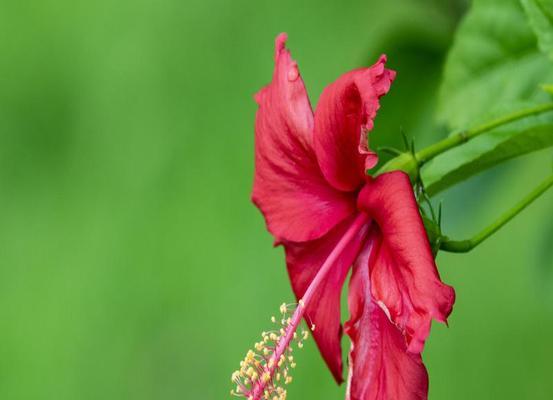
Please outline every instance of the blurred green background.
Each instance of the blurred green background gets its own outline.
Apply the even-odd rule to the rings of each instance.
[[[44,0],[0,2],[0,399],[228,399],[229,376],[282,302],[292,300],[281,249],[274,249],[261,216],[249,200],[253,170],[253,93],[271,79],[274,36],[283,30],[289,33],[289,46],[298,61],[313,103],[326,85],[351,68],[372,64],[383,51],[399,74],[390,94],[385,98],[372,135],[373,144],[399,144],[401,126],[420,147],[446,134],[434,121],[434,108],[445,55],[457,24],[468,4],[463,1],[422,0],[360,1],[320,1],[129,0],[84,2]],[[424,355],[430,375],[430,399],[553,399],[553,265],[551,208],[553,193],[548,194],[470,255],[439,255],[442,278],[457,289],[457,301],[448,329],[436,324]],[[463,236],[482,227],[544,177],[551,154],[537,154],[496,169],[442,195],[446,232]],[[344,387],[336,387],[311,341],[298,357],[298,370],[289,391],[290,399],[343,399]]]

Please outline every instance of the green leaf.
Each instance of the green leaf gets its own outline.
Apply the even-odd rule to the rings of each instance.
[[[475,0],[471,8],[461,23],[447,58],[438,106],[438,118],[451,129],[465,129],[487,119],[501,109],[521,101],[537,101],[548,98],[538,85],[553,80],[553,69],[547,57],[538,50],[536,37],[529,25],[519,0]]]
[[[497,116],[548,100],[549,95],[543,88],[543,83],[553,81],[553,68],[549,59],[538,47],[537,39],[519,0],[474,0],[473,5],[461,23],[446,61],[438,108],[438,118],[451,129],[457,131],[466,129]],[[543,115],[529,118],[497,128],[474,139],[469,142],[438,157],[423,168],[421,175],[427,191],[431,195],[503,161],[553,145],[553,112]],[[544,4],[553,0],[524,0]]]
[[[551,95],[553,95],[553,84],[542,84],[541,86],[542,90],[543,90],[547,93]]]
[[[453,149],[437,157],[428,163],[421,171],[421,178],[429,195],[433,195],[488,168],[515,157],[545,148],[553,146],[553,113],[546,114],[527,118],[496,129],[488,133],[478,137],[463,145]]]
[[[537,37],[540,50],[553,60],[553,0],[520,0],[523,6],[529,21],[530,25],[534,31]]]

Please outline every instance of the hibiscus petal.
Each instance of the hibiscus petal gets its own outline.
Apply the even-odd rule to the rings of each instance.
[[[370,215],[378,223],[378,228],[373,230],[371,234],[376,245],[370,259],[370,269],[372,293],[376,300],[383,303],[389,312],[392,320],[401,328],[407,339],[408,349],[412,352],[421,352],[430,330],[432,318],[444,323],[452,309],[455,298],[454,289],[441,282],[430,246],[408,176],[399,170],[376,177],[360,191],[358,202],[359,207]]]
[[[322,236],[338,223],[355,211],[355,199],[350,195],[337,191],[326,182],[318,166],[312,145],[313,115],[303,81],[299,74],[297,65],[285,47],[286,35],[281,34],[276,39],[274,76],[271,83],[255,95],[259,108],[256,115],[255,130],[255,172],[252,199],[264,215],[268,229],[278,240],[305,241],[314,239]]]
[[[307,306],[306,313],[306,322],[315,324],[313,336],[323,357],[332,373],[338,383],[342,382],[342,362],[341,341],[342,331],[340,313],[340,300],[342,287],[350,267],[358,254],[367,231],[367,226],[364,226],[348,244],[315,293]],[[349,218],[320,239],[303,243],[284,242],[288,270],[293,290],[297,299],[300,299],[324,262],[351,224],[355,218]]]
[[[406,344],[403,335],[389,319],[371,296],[368,261],[372,245],[369,241],[356,261],[349,287],[348,301],[351,318],[345,325],[345,331],[350,336],[352,343],[349,355],[349,370],[347,394],[346,400],[422,400],[427,398],[428,388],[428,378],[426,370],[422,362],[420,354],[407,352]]]
[[[387,93],[395,76],[395,72],[384,68],[386,58],[383,54],[375,65],[371,67],[352,71],[342,76],[323,91],[315,112],[314,135],[314,146],[318,161],[325,177],[335,188],[345,191],[351,191],[356,189],[365,181],[365,171],[373,167],[378,161],[377,155],[368,148],[368,133],[373,127],[373,121],[379,108],[379,98]]]

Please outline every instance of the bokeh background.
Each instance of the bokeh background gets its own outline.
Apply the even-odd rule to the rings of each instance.
[[[399,74],[390,94],[384,100],[371,139],[373,144],[399,145],[401,128],[421,147],[446,134],[433,116],[445,56],[456,26],[468,6],[464,1],[423,0],[357,1],[134,0],[79,2],[66,0],[0,1],[0,399],[228,399],[230,374],[282,302],[292,300],[281,249],[274,249],[260,214],[249,201],[253,169],[253,93],[271,79],[274,36],[283,30],[289,33],[289,46],[298,61],[313,103],[326,85],[351,68],[372,64],[384,51]],[[552,194],[547,194],[486,243],[469,255],[438,255],[442,278],[457,289],[457,302],[448,328],[435,325],[424,356],[431,378],[430,399],[553,399],[553,307]],[[462,236],[477,231],[530,189],[547,173],[551,153],[541,153],[499,167],[439,196],[443,200],[446,233]],[[289,393],[291,399],[343,399],[344,387],[336,387],[311,341],[298,356],[298,369]]]

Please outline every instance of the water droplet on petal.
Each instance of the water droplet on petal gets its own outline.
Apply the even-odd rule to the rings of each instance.
[[[297,65],[293,65],[289,68],[287,79],[288,77],[288,81],[292,82],[296,81],[299,77],[299,73]]]

